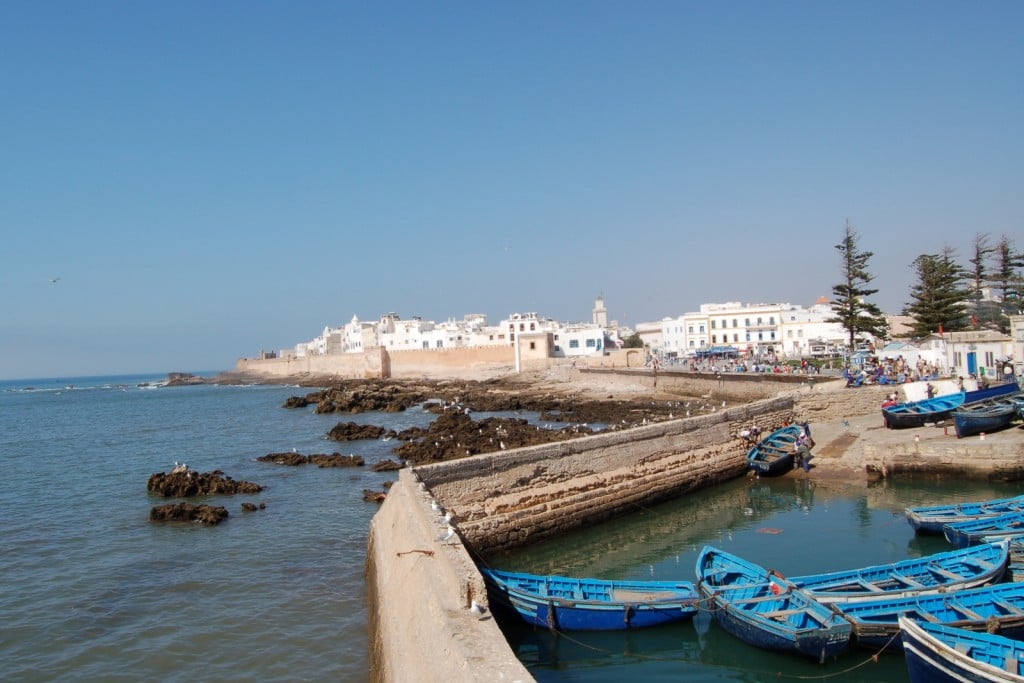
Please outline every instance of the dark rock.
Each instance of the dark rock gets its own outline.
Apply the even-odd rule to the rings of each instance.
[[[165,386],[185,386],[206,384],[207,380],[201,377],[188,373],[181,373],[173,372],[168,374],[168,380]]]
[[[150,521],[154,522],[171,521],[179,521],[196,522],[206,525],[217,525],[230,515],[224,506],[213,506],[205,504],[194,504],[182,502],[183,503],[159,505],[152,508],[150,514]]]
[[[352,422],[336,424],[326,435],[331,439],[337,441],[348,441],[368,439],[379,439],[389,431],[381,427],[372,425],[363,425]]]
[[[189,497],[199,495],[254,493],[264,490],[263,486],[250,482],[234,480],[230,477],[224,476],[223,472],[219,470],[203,473],[189,471],[175,471],[170,474],[166,474],[162,472],[151,475],[147,484],[147,491],[165,497]]]
[[[256,504],[248,502],[243,502],[240,507],[245,511],[249,511],[264,510],[266,506],[265,503],[259,503],[258,506]]]
[[[381,492],[365,489],[364,488],[363,495],[363,500],[369,502],[375,502],[379,504],[383,502],[386,496],[386,492]]]
[[[372,470],[376,472],[391,471],[395,471],[401,469],[404,465],[391,459],[387,459],[379,462],[373,465]]]
[[[318,454],[304,455],[292,452],[293,453],[272,453],[256,459],[260,461],[292,466],[296,466],[304,464],[315,464],[320,468],[335,467],[345,467],[362,466],[366,463],[361,456],[351,455],[342,455],[336,452],[331,454]]]

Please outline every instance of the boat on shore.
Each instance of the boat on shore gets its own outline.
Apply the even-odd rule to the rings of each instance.
[[[528,624],[558,630],[611,630],[645,628],[690,618],[698,612],[699,595],[693,583],[686,581],[622,581],[529,574],[481,568],[492,602],[514,609]]]
[[[833,606],[852,624],[854,641],[860,646],[874,650],[883,649],[896,651],[901,650],[899,618],[905,616],[920,621],[945,624],[973,631],[996,632],[1015,638],[1024,635],[1024,583],[1002,583],[983,587],[896,599],[839,604]]]
[[[1024,683],[1024,676],[1020,675],[1024,667],[1024,643],[995,634],[979,633],[958,628],[900,617],[901,637],[911,683],[962,683],[966,681],[977,682]]]
[[[996,516],[945,525],[944,534],[947,541],[955,547],[964,548],[984,542],[988,539],[1003,539],[1024,538],[1024,511],[1008,513]]]
[[[950,418],[955,410],[963,406],[993,398],[1009,396],[1019,393],[1019,387],[1011,382],[973,391],[961,392],[883,407],[882,412],[885,426],[892,429],[916,428]]]
[[[822,663],[841,654],[849,647],[852,625],[840,615],[802,591],[773,580],[754,581],[764,569],[706,545],[697,560],[698,589],[704,599],[701,607],[711,611],[714,618],[724,630],[750,645],[764,649],[798,653]]]
[[[795,457],[794,444],[803,433],[802,426],[793,423],[772,432],[748,450],[746,461],[749,469],[754,471],[760,476],[772,476],[785,473],[792,469]]]
[[[904,509],[908,522],[916,532],[930,534],[944,534],[945,525],[996,516],[1011,512],[1024,511],[1024,495],[981,501],[913,507]]]
[[[1014,397],[1008,395],[983,400],[961,406],[952,412],[952,417],[958,438],[980,434],[993,432],[1007,428],[1018,415],[1018,406]]]

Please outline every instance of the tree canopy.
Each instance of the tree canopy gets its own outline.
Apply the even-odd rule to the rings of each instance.
[[[911,302],[905,306],[904,314],[914,318],[913,335],[919,337],[941,332],[967,329],[967,301],[970,294],[963,284],[968,273],[953,260],[953,250],[947,246],[940,254],[922,254],[911,263],[918,277],[917,283],[913,285],[910,292]]]
[[[888,337],[888,324],[883,312],[876,304],[869,302],[868,298],[879,291],[868,287],[874,278],[868,270],[867,265],[874,253],[867,251],[862,251],[858,246],[859,237],[847,220],[844,229],[843,240],[835,246],[841,257],[841,269],[842,281],[832,287],[833,299],[830,303],[835,316],[827,321],[839,323],[848,333],[849,347],[854,348],[856,339],[859,333],[867,333],[883,339]]]

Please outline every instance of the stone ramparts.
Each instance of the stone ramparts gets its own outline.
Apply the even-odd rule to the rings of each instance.
[[[767,428],[793,419],[793,397],[780,397],[691,418],[579,438],[571,441],[498,452],[404,470],[371,523],[366,570],[371,614],[372,679],[380,681],[531,681],[486,610],[481,620],[469,609],[474,601],[487,606],[484,583],[466,548],[479,555],[505,550],[590,524],[744,474],[746,448],[737,433],[754,422]],[[449,540],[443,510],[451,511],[458,532]]]

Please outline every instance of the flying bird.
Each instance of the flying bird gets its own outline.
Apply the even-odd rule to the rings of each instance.
[[[57,283],[60,279],[60,277],[52,277],[54,278],[50,278],[49,281],[52,285],[53,284]]]

